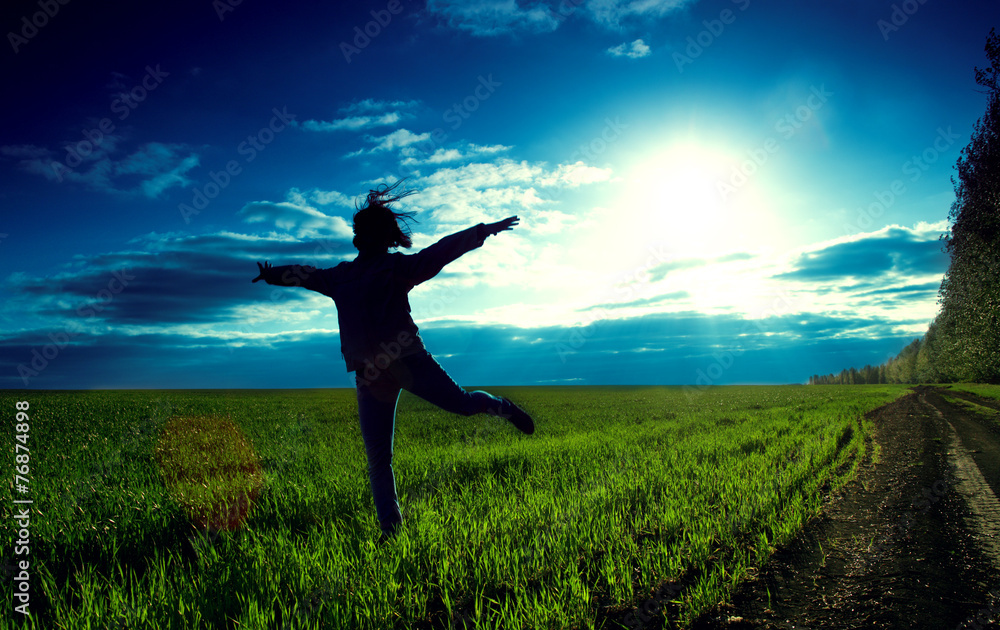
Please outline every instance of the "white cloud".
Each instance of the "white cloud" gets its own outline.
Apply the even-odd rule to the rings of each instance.
[[[610,177],[610,170],[589,167],[581,163],[551,167],[544,162],[538,163],[500,158],[492,162],[480,162],[439,169],[413,181],[420,194],[407,199],[408,206],[417,210],[420,221],[426,216],[433,220],[432,231],[415,238],[415,246],[425,246],[448,233],[479,222],[490,222],[514,215],[521,217],[522,223],[512,234],[505,234],[505,241],[537,237],[565,236],[580,220],[579,214],[560,211],[558,202],[542,191],[548,188],[560,191],[606,180]],[[502,272],[488,267],[482,272],[498,281]],[[531,285],[539,283],[537,276],[524,279]],[[573,272],[562,269],[562,275]]]
[[[540,179],[540,185],[549,186],[561,185],[571,187],[576,187],[585,184],[608,180],[611,176],[611,169],[588,166],[580,160],[572,164],[561,164],[552,172]]]
[[[180,145],[151,142],[130,155],[116,165],[116,175],[128,175],[135,174],[149,177],[137,187],[148,198],[157,198],[163,191],[175,186],[184,187],[190,184],[191,180],[185,176],[187,172],[199,165],[199,158],[193,154],[183,157],[179,156],[185,149]]]
[[[199,157],[186,146],[181,144],[154,142],[145,143],[124,157],[117,157],[119,144],[125,139],[121,136],[106,133],[98,145],[80,153],[80,145],[69,142],[64,144],[74,147],[74,153],[59,154],[46,148],[33,145],[7,145],[0,148],[0,155],[19,160],[19,166],[26,172],[44,177],[50,181],[67,181],[82,184],[94,190],[106,193],[156,198],[164,191],[175,186],[186,187],[192,182],[185,174],[200,164]],[[132,183],[138,177],[138,183]]]
[[[50,157],[51,153],[48,149],[30,144],[23,144],[21,145],[6,145],[0,146],[0,155],[13,158],[24,159],[37,159]]]
[[[510,149],[513,147],[499,144],[491,145],[477,145],[470,142],[469,147],[470,151],[479,154],[490,154],[505,151]]]
[[[438,148],[429,155],[422,157],[407,156],[400,163],[407,166],[421,164],[440,164],[462,160],[470,160],[480,156],[490,155],[511,149],[512,147],[498,144],[485,146],[469,143],[465,151],[455,148]]]
[[[638,20],[659,19],[698,0],[587,0],[581,4],[577,2],[537,2],[509,0],[429,0],[427,6],[428,12],[441,18],[448,27],[468,32],[476,36],[496,36],[506,34],[553,32],[563,20],[579,15],[609,29],[620,30],[624,24]]]
[[[322,237],[353,238],[352,228],[343,217],[327,215],[309,204],[307,198],[296,189],[292,189],[287,196],[288,201],[278,202],[258,201],[248,203],[236,213],[249,223],[270,223],[280,230],[294,234],[297,238],[317,238]],[[338,193],[321,193],[321,197],[325,195],[340,194]]]
[[[419,106],[419,101],[414,100],[408,101],[382,101],[368,98],[354,103],[340,109],[340,113],[351,114],[344,117],[328,121],[310,119],[300,123],[293,121],[293,125],[308,131],[318,132],[353,131],[388,125],[393,125],[408,117],[414,116],[411,112]]]
[[[322,191],[317,189],[310,192],[310,197],[313,202],[322,205],[337,205],[345,207],[353,207],[353,200],[345,194],[335,191]]]
[[[345,130],[354,131],[379,126],[395,124],[400,121],[401,115],[397,112],[391,112],[378,116],[355,116],[329,121],[305,120],[300,127],[308,131],[325,132]]]
[[[381,112],[388,109],[397,110],[412,110],[419,106],[420,102],[416,100],[404,101],[400,100],[392,101],[382,101],[370,98],[367,98],[351,104],[341,109],[341,113],[362,113]]]
[[[621,27],[623,22],[636,19],[652,19],[661,18],[690,4],[694,4],[698,0],[587,0],[586,5],[586,12],[591,19],[597,23],[616,30]]]
[[[484,188],[529,181],[543,174],[545,168],[540,164],[530,164],[524,160],[517,162],[513,160],[504,158],[494,163],[475,163],[457,167],[440,169],[424,179],[429,183],[435,185],[443,184],[468,188]]]
[[[381,151],[387,151],[395,149],[405,149],[416,143],[428,140],[432,135],[428,132],[416,134],[404,128],[400,128],[384,136],[375,137],[370,135],[365,139],[370,142],[376,143],[375,146],[369,149],[359,149],[345,155],[345,157],[353,157],[364,154],[369,154]]]
[[[541,202],[536,193],[535,186],[544,187],[561,185],[571,187],[607,180],[611,174],[611,170],[587,166],[581,162],[570,164],[561,164],[551,169],[544,163],[530,163],[525,160],[518,162],[508,158],[502,158],[490,163],[479,162],[451,168],[441,168],[422,179],[437,193],[450,199],[472,196],[487,200],[492,193],[494,202],[504,203],[513,202],[536,206]]]
[[[199,165],[199,158],[192,154],[182,160],[167,171],[155,174],[148,180],[142,182],[139,187],[144,195],[150,198],[157,198],[164,191],[175,186],[185,187],[192,182],[185,174],[192,169]]]
[[[374,138],[378,143],[373,150],[390,150],[410,145],[417,142],[421,142],[430,139],[431,134],[427,132],[420,134],[415,134],[406,129],[399,129],[385,136]]]
[[[427,4],[428,12],[442,16],[449,27],[467,31],[476,36],[493,36],[515,32],[529,32],[533,33],[554,31],[558,26],[557,14],[544,4],[538,3],[519,6],[516,0],[482,0],[471,2],[460,0],[429,0]]]
[[[631,44],[623,43],[608,49],[607,52],[611,55],[617,57],[626,57],[634,59],[648,56],[652,53],[650,47],[641,39],[636,39]]]
[[[439,148],[432,154],[422,161],[425,163],[432,164],[437,164],[445,162],[454,161],[461,159],[465,157],[458,149],[447,149]],[[420,160],[411,157],[403,160],[403,164],[411,164],[420,163]]]

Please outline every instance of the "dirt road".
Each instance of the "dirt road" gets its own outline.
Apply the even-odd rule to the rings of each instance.
[[[823,511],[791,546],[776,553],[754,581],[741,586],[732,603],[701,617],[695,628],[797,628],[925,628],[934,630],[960,628],[1000,628],[1000,461],[1000,412],[997,402],[939,388],[917,387],[914,392],[871,414],[876,428],[872,439],[881,447],[877,462],[866,461],[855,480],[828,499]]]

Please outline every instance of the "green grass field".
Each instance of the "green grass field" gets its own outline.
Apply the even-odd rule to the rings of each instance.
[[[972,393],[982,397],[996,400],[1000,400],[1000,385],[969,383],[956,383],[945,386],[950,389]]]
[[[906,386],[753,386],[688,390],[660,387],[565,387],[485,388],[515,400],[535,416],[537,432],[527,437],[493,416],[452,416],[405,392],[398,406],[394,468],[406,525],[396,542],[380,548],[353,390],[267,391],[1,392],[0,404],[8,416],[6,443],[15,450],[15,401],[28,401],[29,492],[4,498],[5,514],[13,499],[31,498],[30,555],[14,556],[18,529],[11,518],[3,519],[3,565],[30,560],[30,623],[16,625],[41,628],[638,628],[664,609],[677,627],[725,597],[731,588],[816,513],[824,490],[841,485],[853,474],[871,428],[863,414],[906,393]],[[3,625],[10,627],[14,600],[9,589]]]

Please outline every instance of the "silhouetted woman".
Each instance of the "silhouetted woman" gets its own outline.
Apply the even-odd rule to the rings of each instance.
[[[447,411],[466,416],[483,413],[504,417],[525,434],[533,434],[534,424],[529,415],[508,399],[477,390],[469,392],[460,387],[426,350],[411,317],[407,294],[413,287],[434,277],[444,266],[483,244],[485,239],[519,224],[516,215],[488,225],[482,223],[445,237],[414,255],[387,251],[392,248],[413,246],[408,229],[402,230],[399,222],[412,219],[412,213],[395,212],[390,205],[415,191],[393,194],[400,181],[390,187],[384,184],[370,191],[364,204],[354,215],[354,244],[360,254],[354,259],[323,270],[301,265],[273,266],[257,263],[261,273],[253,281],[263,280],[272,285],[299,286],[330,296],[337,306],[342,352],[348,372],[355,371],[359,415],[375,508],[382,532],[380,543],[394,536],[402,522],[392,465],[395,409],[402,388]]]

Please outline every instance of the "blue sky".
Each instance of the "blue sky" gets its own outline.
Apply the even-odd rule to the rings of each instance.
[[[393,1],[280,5],[256,0],[91,5],[42,1],[4,6],[4,127],[0,134],[0,256],[0,388],[351,387],[339,350],[336,310],[330,299],[299,289],[252,284],[257,260],[330,266],[354,258],[350,228],[355,201],[376,184],[406,177],[417,193],[402,204],[417,215],[413,252],[470,225],[518,214],[521,224],[466,255],[411,293],[412,314],[431,353],[464,385],[785,383],[886,359],[927,329],[948,260],[939,247],[953,196],[953,167],[986,103],[972,75],[1000,10],[994,1],[801,3],[733,0]]]

